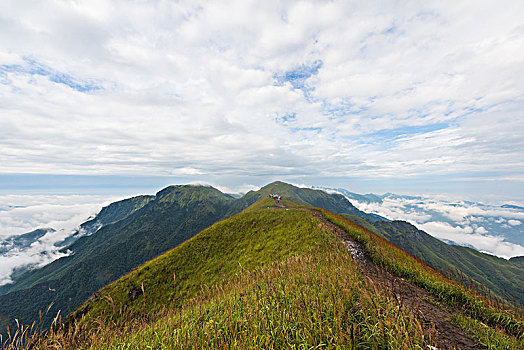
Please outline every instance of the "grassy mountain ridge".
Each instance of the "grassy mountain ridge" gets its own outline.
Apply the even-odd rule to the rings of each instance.
[[[274,204],[266,195],[270,193],[282,194],[288,206],[287,199],[294,200],[297,204],[329,208],[335,212],[344,214],[382,236],[386,235],[385,227],[378,229],[383,223],[377,221],[377,216],[371,217],[355,208],[343,196],[316,190],[300,188],[281,182],[274,182],[256,191],[251,191],[237,200],[211,187],[182,185],[167,187],[153,196],[146,196],[142,203],[130,208],[128,215],[122,215],[120,220],[104,226],[95,234],[81,238],[68,247],[74,254],[28,274],[26,288],[21,289],[0,298],[0,325],[14,324],[7,322],[17,316],[25,323],[38,318],[38,310],[45,310],[51,301],[57,304],[53,311],[60,309],[66,314],[69,307],[73,309],[88,298],[92,293],[143,263],[189,239],[206,227],[250,207],[243,215]],[[126,312],[137,311],[142,291],[142,284],[133,283],[128,289],[121,289],[121,296],[114,302],[126,305]],[[163,300],[174,296],[169,294],[155,295],[154,289],[144,281],[144,292],[158,302],[150,305],[156,310],[166,306]],[[210,268],[205,279],[211,283],[227,283],[220,279],[214,279],[210,276],[230,273],[235,270],[226,263],[226,270],[216,271]],[[187,296],[196,296],[198,281],[183,288]],[[165,283],[185,280],[174,271],[176,280],[170,275]],[[239,252],[247,256],[254,256],[261,252],[247,250]],[[285,259],[286,254],[272,257],[276,259]],[[144,276],[152,276],[145,270],[140,270]],[[21,308],[20,300],[28,300]],[[254,266],[258,264],[269,262],[259,260]],[[227,244],[220,249],[230,249]],[[91,307],[82,307],[83,312]],[[186,298],[182,298],[179,302],[185,302]],[[265,246],[259,245],[262,252]],[[300,216],[300,221],[307,220]],[[238,230],[247,229],[248,225]],[[396,233],[402,232],[397,228]]]
[[[169,252],[150,261],[99,291],[76,311],[84,316],[80,324],[91,330],[102,320],[105,325],[121,325],[130,320],[142,320],[139,325],[126,325],[124,333],[118,333],[118,326],[107,333],[97,330],[90,339],[89,331],[77,332],[80,336],[71,340],[70,344],[102,348],[194,348],[225,347],[284,348],[296,344],[337,344],[341,346],[363,346],[375,344],[391,344],[406,348],[421,347],[424,342],[424,334],[418,322],[405,311],[394,310],[396,306],[386,296],[364,284],[347,251],[329,230],[308,212],[300,209],[273,209],[273,201],[266,198],[256,203],[241,213],[215,224]],[[380,330],[375,329],[371,317],[381,325]]]
[[[240,210],[254,203],[262,198],[266,197],[271,193],[275,193],[297,204],[323,208],[338,213],[342,213],[354,215],[371,221],[382,220],[388,220],[375,214],[370,214],[360,211],[349,202],[343,195],[336,193],[328,193],[322,190],[296,187],[296,186],[279,181],[275,181],[263,187],[257,191],[251,191],[245,194],[235,205]]]
[[[152,260],[96,293],[94,297],[80,306],[77,312],[81,314],[88,312],[97,315],[109,312],[105,298],[108,294],[116,304],[122,303],[130,311],[143,308],[142,284],[147,294],[148,310],[174,303],[179,303],[199,291],[204,280],[206,285],[211,285],[224,276],[272,262],[295,253],[314,247],[321,243],[314,240],[321,230],[310,216],[305,212],[298,210],[289,213],[284,211],[266,211],[256,210],[261,206],[256,204],[243,212],[213,225],[187,241],[168,252]],[[265,200],[266,204],[272,205],[272,201]],[[177,290],[172,289],[174,282]]]
[[[368,282],[345,247],[322,221],[313,215],[310,209],[275,208],[272,200],[266,197],[242,212],[211,226],[172,250],[146,263],[96,293],[78,309],[79,322],[56,328],[47,337],[34,339],[33,348],[45,348],[51,345],[72,348],[109,349],[182,348],[261,348],[275,349],[295,347],[418,349],[439,345],[439,335],[428,319],[417,316],[399,300],[396,292],[376,282]],[[460,295],[481,304],[460,287],[395,247],[382,238],[330,212],[322,210],[322,215],[335,222],[363,242],[373,257],[382,261],[385,266],[397,266],[395,274],[407,276],[422,276],[428,285],[437,285],[450,295]],[[487,342],[494,348],[519,348],[523,343],[488,326],[477,340]],[[477,318],[459,313],[461,320],[476,322]],[[487,304],[478,310],[491,310]],[[467,329],[477,330],[474,324]],[[454,302],[444,297],[441,301]]]
[[[449,275],[454,275],[457,270],[477,282],[488,288],[504,299],[509,294],[509,300],[515,299],[518,303],[524,303],[524,267],[502,258],[479,252],[470,248],[447,244],[437,239],[409,223],[402,221],[395,221],[389,222],[379,221],[371,223],[365,222],[353,216],[345,216],[350,220],[354,221],[387,239],[394,244],[433,267]]]

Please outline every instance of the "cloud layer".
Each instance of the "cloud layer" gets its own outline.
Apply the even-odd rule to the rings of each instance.
[[[43,266],[64,255],[54,244],[61,241],[73,233],[76,228],[91,216],[97,214],[102,207],[117,199],[104,196],[80,196],[76,195],[66,196],[36,195],[9,195],[0,197],[0,243],[9,236],[30,232],[37,228],[52,228],[56,231],[50,231],[28,247],[12,249],[5,254],[0,255],[0,286],[11,281],[10,277],[14,270],[27,267],[36,267]]]
[[[524,4],[520,1],[485,2],[471,1],[416,2],[406,1],[383,3],[356,1],[220,1],[138,2],[118,1],[24,2],[7,0],[0,5],[0,127],[0,161],[3,173],[130,174],[184,176],[294,176],[298,179],[327,176],[334,177],[400,178],[442,175],[451,180],[467,181],[480,178],[522,188],[524,181],[524,139],[519,131],[524,129]]]
[[[405,197],[393,195],[385,198],[381,201],[367,203],[351,200],[360,210],[378,214],[394,220],[405,220],[415,225],[420,229],[442,240],[473,247],[478,250],[506,258],[517,256],[524,256],[524,230],[519,226],[524,218],[524,210],[515,209],[462,201],[455,201],[426,197]]]

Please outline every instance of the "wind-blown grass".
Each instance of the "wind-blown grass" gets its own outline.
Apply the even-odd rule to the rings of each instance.
[[[432,341],[433,334],[424,331],[417,319],[408,311],[398,304],[393,295],[386,290],[376,290],[372,284],[364,283],[351,258],[342,245],[333,243],[328,251],[325,246],[302,254],[289,257],[277,263],[238,274],[228,282],[204,289],[188,301],[182,309],[164,310],[164,314],[155,322],[133,324],[131,319],[121,327],[112,327],[107,324],[90,333],[68,331],[56,332],[39,346],[49,346],[65,343],[78,348],[101,349],[212,349],[239,348],[243,349],[324,348],[421,349]]]
[[[501,329],[494,329],[475,319],[470,317],[464,316],[460,314],[454,314],[451,321],[458,326],[466,331],[466,333],[481,344],[485,346],[489,349],[510,349],[519,350],[524,349],[524,339],[518,339],[515,337],[507,335]]]
[[[509,308],[502,308],[498,300],[492,301],[480,295],[475,294],[445,276],[436,270],[423,263],[418,259],[406,253],[383,238],[357,224],[346,219],[341,216],[322,209],[317,209],[329,221],[343,229],[356,240],[364,245],[375,263],[389,271],[396,276],[401,277],[423,288],[439,300],[452,307],[458,309],[466,315],[483,322],[492,327],[502,329],[510,335],[514,336],[518,339],[524,339],[524,320],[518,313]]]
[[[34,349],[199,349],[250,348],[280,349],[284,348],[307,349],[321,348],[370,349],[425,349],[429,345],[437,347],[435,330],[419,321],[412,313],[418,311],[405,308],[387,286],[377,286],[362,276],[347,250],[326,226],[309,212],[301,209],[275,209],[271,200],[264,199],[243,212],[214,225],[167,253],[154,259],[99,291],[76,312],[77,321],[59,323],[45,336],[30,337],[31,331],[26,331],[25,344]],[[407,279],[429,291],[441,301],[453,306],[469,315],[476,311],[471,306],[480,305],[480,310],[503,313],[487,304],[466,304],[462,301],[483,302],[460,286],[381,238],[333,213],[321,210],[322,215],[365,245],[374,261],[394,274]],[[507,329],[501,319],[495,323],[509,333],[520,319],[509,313],[512,324]],[[517,346],[519,333],[513,339],[497,331],[512,346]],[[463,326],[472,331],[474,326]]]

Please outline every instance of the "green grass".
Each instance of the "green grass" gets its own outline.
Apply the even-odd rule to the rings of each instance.
[[[453,314],[451,321],[464,330],[469,336],[488,348],[489,349],[506,349],[519,350],[524,349],[524,339],[517,339],[516,337],[506,334],[503,330],[499,329],[496,330],[475,319],[459,314]]]
[[[276,209],[272,200],[264,199],[237,215],[214,225],[167,253],[149,262],[101,290],[79,308],[77,315],[86,314],[80,322],[57,325],[46,337],[38,337],[32,340],[34,349],[52,347],[106,349],[185,348],[363,348],[419,349],[431,342],[432,334],[424,331],[416,319],[397,302],[395,297],[387,290],[376,290],[374,285],[363,280],[349,254],[328,228],[306,211],[298,209]]]
[[[61,348],[104,349],[220,349],[226,348],[263,349],[426,349],[428,344],[437,347],[435,329],[417,320],[410,311],[400,304],[393,292],[386,287],[378,287],[362,275],[348,252],[331,231],[308,211],[300,209],[276,209],[272,200],[266,198],[256,203],[241,213],[213,225],[172,250],[150,261],[99,291],[76,311],[79,322],[57,323],[46,336],[31,337],[27,328],[25,341],[35,349]],[[495,309],[440,273],[407,254],[384,239],[336,214],[320,209],[324,217],[342,228],[366,246],[373,260],[394,274],[407,279],[429,291],[441,302],[455,307],[464,314],[454,319],[458,325],[481,341],[490,335],[498,334],[499,339],[491,348],[518,348],[522,343],[522,335],[518,333],[522,320],[512,313]],[[507,315],[505,319],[492,319],[487,335],[475,335],[476,325],[487,315]],[[466,323],[468,314],[473,323]]]
[[[326,237],[321,245],[297,255],[288,256],[280,261],[250,270],[245,270],[226,282],[202,289],[180,309],[164,309],[161,317],[151,323],[129,321],[120,327],[112,327],[107,322],[96,331],[76,333],[83,335],[74,337],[75,329],[56,333],[38,346],[43,347],[66,343],[72,347],[91,349],[211,349],[237,348],[246,349],[274,349],[293,348],[297,349],[334,348],[354,349],[358,348],[381,349],[423,349],[426,344],[432,344],[433,334],[425,332],[419,322],[397,302],[394,296],[386,290],[377,291],[372,284],[365,283],[350,256],[341,244]]]
[[[108,303],[102,301],[109,296],[117,307],[125,306],[125,312],[141,314],[145,303],[148,313],[164,306],[179,305],[185,300],[195,295],[204,285],[212,285],[245,269],[249,270],[262,265],[273,262],[321,244],[320,239],[333,239],[317,226],[318,222],[305,212],[297,210],[260,210],[259,205],[231,218],[215,224],[174,249],[154,259],[116,281],[95,294],[96,302],[89,301],[81,305],[77,312],[85,313],[87,308],[90,316],[97,317],[101,314],[108,314],[110,310]],[[265,204],[272,204],[268,198]]]
[[[404,278],[416,285],[422,287],[440,301],[454,308],[461,310],[464,314],[495,328],[500,328],[509,334],[520,340],[524,338],[524,319],[517,313],[510,309],[501,309],[498,300],[492,301],[465,289],[464,287],[451,280],[436,270],[423,263],[418,259],[408,254],[385,239],[362,227],[338,215],[322,209],[318,209],[325,218],[343,229],[356,240],[365,245],[374,262],[397,276]]]
[[[406,311],[398,307],[389,298],[366,287],[344,248],[339,247],[334,253],[328,254],[323,251],[292,257],[253,272],[239,275],[237,279],[224,286],[216,287],[192,300],[184,310],[169,315],[129,336],[122,333],[106,342],[97,343],[94,349],[142,349],[145,344],[153,348],[175,349],[179,348],[210,349],[237,348],[267,349],[356,348],[422,349],[424,341],[424,335],[420,326]]]
[[[524,303],[524,268],[510,261],[474,250],[470,248],[447,244],[429,235],[406,222],[398,221],[389,222],[381,221],[371,223],[357,217],[342,214],[342,216],[352,221],[383,237],[412,255],[421,259],[431,266],[441,271],[469,288],[477,288],[476,293],[480,292],[493,298],[494,293],[501,298],[501,304],[505,298],[507,303]]]

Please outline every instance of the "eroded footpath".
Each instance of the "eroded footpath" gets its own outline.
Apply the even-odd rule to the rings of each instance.
[[[367,283],[373,284],[378,290],[389,290],[395,297],[400,305],[410,310],[421,323],[428,333],[437,333],[437,339],[438,349],[485,349],[487,348],[477,343],[465,335],[458,327],[451,323],[451,312],[447,309],[437,306],[437,302],[433,296],[423,289],[414,285],[403,279],[395,276],[375,264],[372,260],[368,252],[362,244],[357,242],[344,230],[325,219],[321,213],[313,209],[301,208],[301,210],[307,210],[324,225],[332,231],[344,244],[356,262],[363,276],[368,280]],[[277,207],[281,209],[297,209],[295,208],[288,208],[279,203]],[[429,346],[427,348],[436,349]]]

